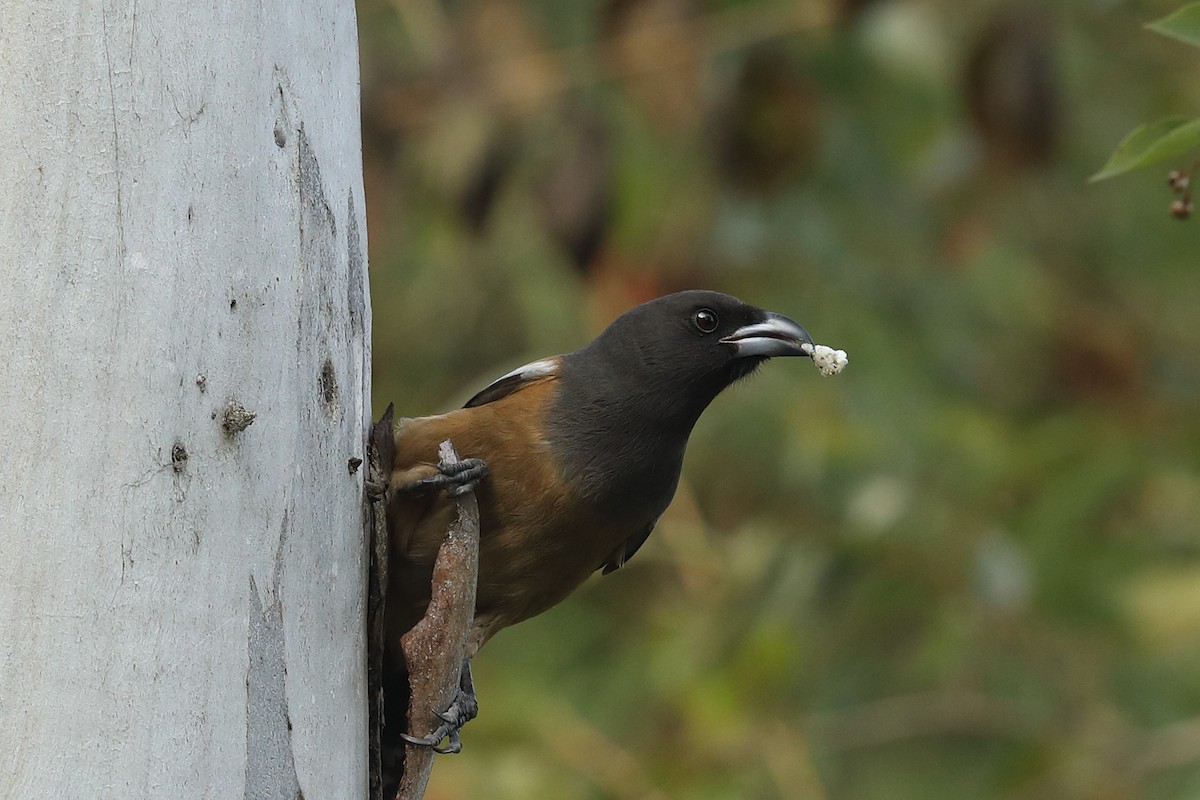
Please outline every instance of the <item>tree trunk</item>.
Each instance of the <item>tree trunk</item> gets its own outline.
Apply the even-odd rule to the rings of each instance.
[[[364,798],[367,784],[364,620],[363,458],[369,419],[370,317],[366,278],[359,125],[357,39],[351,1],[212,3],[40,0],[8,3],[0,11],[0,330],[6,366],[0,390],[0,798]]]

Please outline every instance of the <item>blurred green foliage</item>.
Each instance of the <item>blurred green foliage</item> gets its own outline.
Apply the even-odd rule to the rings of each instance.
[[[834,380],[797,361],[774,363],[718,399],[694,432],[679,496],[650,541],[624,570],[590,583],[560,607],[499,636],[475,662],[483,714],[465,730],[465,754],[438,761],[428,798],[1200,798],[1200,234],[1167,214],[1173,195],[1153,170],[1090,186],[1086,179],[1138,122],[1197,107],[1200,96],[1190,48],[1141,29],[1178,3],[1082,0],[1020,5],[992,0],[529,0],[360,0],[377,411],[393,400],[402,415],[438,413],[522,361],[578,347],[628,305],[680,287],[715,287],[798,319],[823,343],[848,350],[851,366]]]

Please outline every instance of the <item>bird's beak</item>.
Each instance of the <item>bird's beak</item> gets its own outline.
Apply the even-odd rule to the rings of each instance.
[[[810,356],[813,340],[807,331],[797,323],[781,315],[770,312],[765,312],[765,321],[741,327],[720,341],[733,346],[737,357]],[[805,344],[809,345],[807,351],[801,346]]]

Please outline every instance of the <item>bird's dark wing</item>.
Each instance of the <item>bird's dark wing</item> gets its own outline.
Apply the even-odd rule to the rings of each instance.
[[[516,369],[494,381],[467,401],[464,408],[481,406],[498,400],[534,383],[556,376],[561,366],[561,355],[532,362]]]
[[[606,575],[620,568],[632,557],[648,538],[659,520],[655,519],[648,525],[621,543],[606,559],[602,565],[602,574]]]

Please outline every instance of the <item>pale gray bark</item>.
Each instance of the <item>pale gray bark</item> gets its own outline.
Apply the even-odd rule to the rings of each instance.
[[[363,457],[369,417],[370,310],[367,292],[359,126],[357,36],[352,2],[323,0],[210,3],[40,0],[0,5],[0,393],[0,798],[363,798],[367,769],[364,639],[363,469],[352,470],[349,459]],[[254,415],[252,421],[228,412],[231,401]]]

